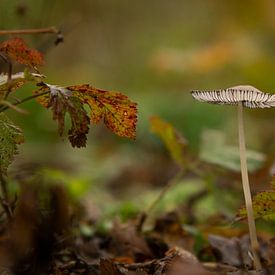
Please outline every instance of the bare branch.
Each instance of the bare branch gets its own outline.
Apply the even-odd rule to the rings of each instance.
[[[56,27],[52,26],[54,27],[45,28],[35,29],[31,29],[13,30],[0,30],[0,35],[18,35],[33,34],[37,34],[54,33],[59,33],[59,31]]]

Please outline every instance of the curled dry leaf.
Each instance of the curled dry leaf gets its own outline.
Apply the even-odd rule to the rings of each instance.
[[[136,106],[137,104],[129,100],[127,96],[117,92],[112,92],[100,90],[87,85],[82,85],[63,87],[43,83],[40,89],[34,93],[41,94],[37,99],[40,104],[46,108],[51,108],[53,112],[53,119],[58,121],[58,126],[59,134],[63,136],[65,116],[67,112],[71,119],[71,128],[68,133],[70,141],[73,147],[82,147],[86,145],[87,134],[89,130],[89,122],[96,124],[102,120],[107,127],[117,135],[134,139],[136,135],[137,109]],[[90,118],[84,108],[84,104],[88,105],[90,109]]]
[[[48,84],[44,84],[37,92],[41,92],[49,90],[49,92],[41,96],[37,99],[40,104],[46,108],[51,108],[53,113],[53,119],[58,121],[58,133],[62,136],[64,132],[65,116],[67,112],[70,116],[71,122],[71,127],[68,132],[68,136],[71,143],[73,147],[83,147],[86,145],[87,135],[89,128],[89,123],[90,121],[82,104],[79,98],[72,95],[71,91],[64,88],[53,85]]]
[[[43,65],[43,58],[42,54],[38,51],[34,49],[29,48],[25,42],[22,38],[12,38],[12,39],[5,41],[0,44],[0,52],[2,52],[6,54],[9,58],[13,59],[17,62],[31,67],[34,67]]]

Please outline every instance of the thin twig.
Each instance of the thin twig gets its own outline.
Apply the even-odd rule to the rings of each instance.
[[[160,201],[161,201],[166,194],[182,177],[186,171],[185,169],[181,169],[172,179],[167,182],[167,183],[158,195],[155,200],[151,203],[147,209],[147,210],[142,213],[141,214],[138,220],[136,228],[137,228],[137,231],[141,232],[142,230],[142,228],[149,215]]]
[[[54,27],[45,28],[35,29],[31,29],[13,30],[0,30],[0,35],[18,35],[33,34],[37,34],[54,33],[59,33],[59,31],[56,27],[52,26]]]
[[[19,105],[25,102],[33,99],[46,94],[50,92],[48,91],[43,92],[38,94],[35,94],[31,96],[25,98],[19,101],[14,103],[13,106]],[[5,107],[0,108],[0,112],[2,112],[12,107],[7,106],[3,106]]]
[[[147,211],[145,211],[141,212],[137,222],[136,228],[138,232],[141,232],[144,224],[148,217],[156,206],[163,198],[166,194],[182,177],[187,171],[189,171],[201,178],[203,177],[203,173],[197,168],[198,164],[196,164],[186,161],[179,171],[164,187],[157,197],[153,202],[148,208]]]
[[[1,105],[6,106],[7,106],[12,109],[22,114],[28,114],[28,113],[27,111],[16,106],[8,101],[4,100],[0,100]]]

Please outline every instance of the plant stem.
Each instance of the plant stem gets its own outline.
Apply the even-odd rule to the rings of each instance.
[[[19,105],[27,101],[31,100],[35,98],[46,94],[50,92],[49,91],[45,91],[38,94],[35,94],[31,96],[25,98],[21,100],[14,103],[13,106]],[[1,105],[0,107],[0,113],[12,107],[9,106],[5,106],[1,108]]]
[[[257,271],[261,269],[261,265],[258,254],[259,248],[259,244],[257,239],[255,221],[253,213],[252,199],[250,190],[248,174],[246,155],[245,137],[244,132],[243,109],[242,102],[238,102],[238,122],[239,142],[240,158],[241,170],[243,190],[244,194],[247,213],[249,232],[252,252],[254,260],[254,264]]]
[[[145,212],[142,212],[138,220],[136,228],[137,228],[137,231],[141,232],[144,224],[148,217],[155,208],[157,205],[163,198],[174,185],[177,184],[182,177],[184,175],[185,171],[184,169],[180,169],[178,173],[171,179],[170,179],[161,191],[156,198],[149,206]]]
[[[30,34],[34,34],[51,33],[58,33],[58,29],[57,31],[56,27],[49,27],[49,28],[31,29],[13,30],[0,30],[0,35],[17,35]]]
[[[143,226],[148,217],[155,208],[157,205],[163,198],[173,186],[179,182],[179,181],[187,171],[189,171],[195,174],[199,177],[203,178],[203,175],[199,169],[197,168],[198,164],[194,164],[190,162],[187,161],[181,168],[175,176],[167,182],[167,183],[163,188],[156,198],[149,206],[146,211],[143,211],[140,215],[137,222],[137,226],[136,227],[138,232],[142,232]]]

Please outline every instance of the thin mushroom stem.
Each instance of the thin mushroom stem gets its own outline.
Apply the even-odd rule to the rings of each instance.
[[[241,168],[242,182],[246,206],[248,223],[249,231],[251,246],[252,254],[254,259],[254,263],[256,270],[261,270],[261,263],[259,259],[258,253],[259,249],[259,244],[257,239],[255,221],[253,213],[252,199],[250,190],[248,174],[246,155],[245,137],[244,132],[243,108],[242,102],[238,102],[238,122],[239,142],[240,160]]]

